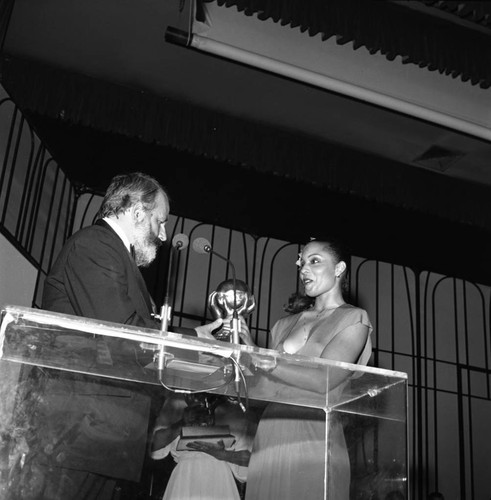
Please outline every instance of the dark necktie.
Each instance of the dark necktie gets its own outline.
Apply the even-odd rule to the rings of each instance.
[[[130,253],[133,259],[135,259],[135,250],[134,245],[131,244],[130,247]]]

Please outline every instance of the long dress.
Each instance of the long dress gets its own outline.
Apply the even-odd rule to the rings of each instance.
[[[245,500],[297,500],[301,499],[318,500],[324,499],[324,488],[325,466],[327,461],[327,488],[329,500],[349,500],[350,464],[342,424],[334,411],[329,415],[329,452],[326,457],[325,446],[325,414],[323,410],[272,403],[265,410],[260,420],[254,442],[249,468]],[[361,323],[372,330],[366,311],[345,303],[328,315],[319,319],[311,329],[309,337],[304,345],[296,353],[319,358],[327,344],[347,327]],[[273,347],[283,352],[283,344],[299,320],[300,314],[284,317],[276,323],[272,330]],[[371,355],[371,342],[369,334],[358,359],[357,364],[366,365]],[[336,391],[341,391],[343,387],[338,387]]]
[[[245,482],[248,468],[217,459],[203,452],[177,449],[178,437],[165,447],[152,453],[152,459],[162,459],[170,453],[177,464],[172,473],[164,493],[163,500],[241,500],[235,479],[240,482]],[[256,426],[242,411],[238,406],[231,403],[224,403],[216,408],[215,413],[216,425],[228,425],[231,433],[236,440],[228,450],[250,450]],[[180,401],[174,398],[167,403],[179,405]],[[185,404],[179,406],[184,410]],[[164,413],[166,408],[164,404]]]

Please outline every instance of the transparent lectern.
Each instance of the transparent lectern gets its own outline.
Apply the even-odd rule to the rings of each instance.
[[[403,373],[281,353],[275,351],[197,338],[13,306],[5,306],[2,311],[0,334],[0,493],[1,499],[91,498],[86,475],[101,476],[117,484],[121,480],[139,485],[137,498],[163,498],[156,494],[155,471],[149,463],[150,442],[167,400],[195,394],[215,395],[237,405],[243,413],[255,415],[257,433],[253,438],[248,473],[240,479],[246,483],[239,494],[276,499],[270,487],[288,488],[283,481],[290,481],[315,499],[384,499],[390,492],[399,492],[392,498],[408,498],[407,447],[407,376]],[[184,453],[199,453],[188,449],[180,443]]]

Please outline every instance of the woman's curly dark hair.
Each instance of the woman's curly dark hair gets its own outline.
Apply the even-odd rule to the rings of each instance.
[[[298,313],[310,308],[313,304],[315,299],[307,296],[298,292],[295,292],[289,296],[288,303],[283,306],[283,308],[287,313],[294,314]]]
[[[330,240],[324,239],[311,238],[305,245],[314,241],[319,243],[333,256],[335,263],[342,261],[346,262],[346,270],[343,272],[341,284],[343,295],[347,295],[349,291],[349,269],[350,259],[348,249],[337,240],[329,239]],[[283,306],[284,311],[291,314],[299,313],[313,306],[315,299],[297,291],[289,296],[288,303]]]

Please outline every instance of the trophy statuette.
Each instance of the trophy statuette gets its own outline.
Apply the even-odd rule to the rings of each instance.
[[[232,332],[232,321],[235,309],[239,317],[245,318],[251,313],[255,306],[255,300],[247,284],[241,280],[235,280],[236,284],[236,291],[234,295],[234,280],[230,279],[222,282],[217,286],[216,290],[209,295],[208,300],[208,306],[215,319],[223,318],[223,325],[214,335],[217,340],[230,341],[230,337]]]

